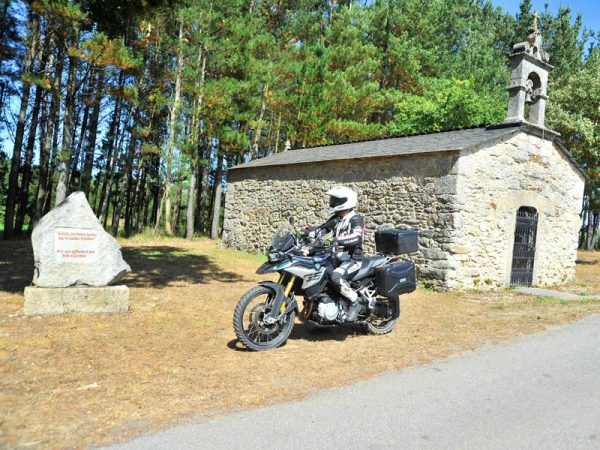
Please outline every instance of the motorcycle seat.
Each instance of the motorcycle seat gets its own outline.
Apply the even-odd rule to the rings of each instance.
[[[373,269],[385,263],[387,259],[383,256],[372,256],[363,258],[361,268],[349,279],[356,280],[360,280],[369,276],[373,273]]]

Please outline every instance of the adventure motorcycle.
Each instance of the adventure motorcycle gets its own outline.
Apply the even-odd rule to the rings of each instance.
[[[296,314],[302,322],[311,321],[321,325],[337,325],[345,323],[349,303],[334,287],[330,278],[336,266],[335,246],[327,246],[322,232],[313,240],[305,233],[283,226],[276,232],[268,252],[268,260],[257,270],[256,274],[279,273],[279,281],[264,281],[244,294],[239,301],[233,316],[233,326],[238,339],[246,347],[255,350],[265,350],[277,347],[286,342],[293,328]],[[364,325],[371,334],[386,334],[392,330],[400,314],[400,294],[414,292],[416,285],[415,265],[411,262],[397,262],[398,255],[418,251],[418,236],[415,230],[387,230],[376,232],[376,256],[364,257],[361,268],[348,280],[359,295],[361,309],[355,322]],[[303,309],[299,312],[297,296],[303,296]]]

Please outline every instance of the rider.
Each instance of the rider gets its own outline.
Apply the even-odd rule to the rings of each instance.
[[[325,229],[333,233],[333,239],[332,244],[340,249],[336,256],[340,263],[331,276],[331,280],[341,293],[349,302],[348,312],[346,318],[347,322],[354,322],[360,309],[357,292],[351,288],[347,280],[359,270],[362,264],[363,242],[365,222],[363,216],[354,211],[357,203],[357,195],[352,189],[341,186],[337,186],[328,191],[326,195],[330,196],[329,211],[333,216],[325,223],[318,227],[308,229],[313,235],[320,229]]]

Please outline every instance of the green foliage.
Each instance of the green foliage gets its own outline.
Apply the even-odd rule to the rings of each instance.
[[[501,96],[490,93],[477,93],[472,80],[457,80],[425,79],[423,83],[422,95],[398,92],[394,95],[395,105],[394,121],[389,124],[389,133],[393,136],[426,132],[431,132],[498,122],[504,118],[506,99]]]
[[[591,51],[589,58],[575,71],[570,75],[563,78],[556,83],[552,92],[552,101],[548,103],[548,121],[550,126],[560,132],[563,140],[577,159],[583,164],[593,181],[587,186],[592,202],[592,209],[600,209],[600,51],[596,48]]]
[[[589,30],[583,29],[582,22],[582,17],[580,13],[573,21],[570,8],[560,7],[557,16],[552,15],[547,10],[542,16],[542,32],[546,49],[550,54],[550,63],[555,67],[552,74],[553,80],[559,80],[563,77],[574,73],[582,67],[585,47],[591,36]]]
[[[81,42],[78,50],[72,49],[70,54],[78,57],[99,66],[113,66],[120,70],[129,70],[138,66],[142,62],[135,58],[131,50],[126,47],[122,38],[110,39],[102,33],[94,33],[90,38]]]

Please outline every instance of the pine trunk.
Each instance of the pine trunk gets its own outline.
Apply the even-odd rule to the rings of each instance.
[[[179,107],[183,66],[183,53],[181,49],[183,44],[183,21],[180,22],[178,41],[180,46],[177,62],[177,70],[173,103],[169,111],[169,117],[170,121],[167,154],[167,160],[165,188],[165,207],[165,230],[168,234],[172,234],[171,221],[171,202],[172,166],[173,152],[176,134],[176,124]]]
[[[25,129],[31,86],[29,83],[23,83],[23,90],[21,98],[21,102],[17,124],[15,132],[15,138],[11,163],[5,213],[3,239],[9,239],[14,236],[14,229],[15,209],[17,204],[19,173]],[[31,25],[28,42],[28,47],[25,64],[25,70],[29,72],[33,71],[35,64],[38,59],[38,50],[40,37],[39,22],[39,17],[34,13],[29,20]]]
[[[144,228],[147,227],[148,223],[148,219],[149,203],[150,203],[148,195],[149,191],[152,192],[150,186],[144,190],[144,198],[146,199],[143,203],[143,215],[142,224]]]
[[[51,127],[51,115],[48,108],[42,108],[42,115],[40,121],[40,130],[39,151],[40,155],[39,172],[38,187],[35,199],[35,204],[29,227],[29,230],[32,230],[42,216],[44,202],[46,189],[45,188],[48,176],[50,155],[50,149],[51,141],[49,137],[49,131]]]
[[[160,199],[161,198],[160,191],[160,186],[158,183],[154,186],[152,186],[153,206],[152,205],[151,219],[151,223],[154,224],[157,222],[158,218]]]
[[[102,97],[102,93],[104,88],[104,68],[100,68],[95,82],[95,89],[92,112],[90,120],[90,124],[85,153],[84,164],[81,178],[82,189],[89,201],[91,200],[89,196],[91,185],[93,164],[95,156],[95,150],[96,144],[100,110]]]
[[[127,185],[127,189],[125,193],[125,207],[124,224],[125,236],[128,237],[132,234],[131,228],[132,212],[132,202],[131,185],[131,181],[132,175],[129,175]]]
[[[155,223],[154,227],[155,229],[155,233],[160,228],[160,224],[162,216],[163,208],[163,203],[162,196],[158,199],[157,212],[155,219]],[[160,192],[160,186],[159,184],[158,189]]]
[[[43,215],[50,211],[51,205],[51,199],[54,181],[55,170],[58,157],[58,141],[60,125],[59,122],[60,117],[61,87],[64,64],[64,46],[62,42],[58,42],[58,53],[55,73],[52,88],[52,102],[50,110],[52,126],[51,153],[49,164],[49,170],[45,190],[45,195],[43,203]]]
[[[125,218],[125,230],[126,236],[130,236],[135,233],[137,228],[136,223],[137,221],[139,197],[140,193],[139,193],[141,177],[140,176],[143,159],[140,155],[137,162],[137,166],[135,171],[138,175],[137,179],[132,171],[130,175],[129,186],[127,197],[127,204]]]
[[[205,206],[204,198],[206,194],[202,183],[204,179],[200,178],[200,169],[202,166],[200,159],[203,153],[201,149],[203,141],[203,125],[199,120],[203,105],[207,58],[207,54],[203,46],[199,46],[198,61],[201,68],[200,74],[200,78],[197,85],[199,92],[195,111],[197,120],[192,128],[192,133],[196,134],[196,157],[192,159],[193,189],[190,189],[190,193],[188,199],[188,204],[186,237],[191,240],[195,230],[200,233],[204,233],[205,223],[204,225]],[[202,177],[206,180],[208,175]],[[194,205],[196,205],[196,210],[194,213]],[[209,138],[206,142],[210,142]],[[208,183],[204,180],[204,184]]]
[[[594,217],[593,221],[592,234],[591,245],[589,249],[590,250],[595,250],[595,249],[598,245],[598,240],[600,229],[600,212],[598,211],[594,211],[593,217]]]
[[[590,209],[588,209],[587,225],[586,230],[586,235],[585,248],[586,250],[590,250],[594,249],[592,239],[594,235],[594,213],[595,212]]]
[[[137,196],[136,212],[136,219],[134,225],[135,231],[138,232],[141,230],[140,223],[141,222],[140,217],[144,216],[142,223],[145,223],[145,218],[144,211],[147,211],[146,190],[147,166],[147,161],[142,169],[140,177],[139,188],[139,192]]]
[[[593,250],[595,245],[594,239],[594,213],[592,209],[589,208],[587,218],[586,243],[585,250]]]
[[[186,239],[190,240],[193,236],[194,232],[194,206],[196,198],[196,181],[198,177],[199,169],[199,164],[197,161],[193,163],[193,168],[190,183],[188,194],[187,208],[186,213]]]
[[[72,56],[69,59],[69,67],[63,119],[63,131],[61,147],[59,170],[59,179],[57,184],[55,205],[61,203],[67,196],[71,165],[71,159],[75,117],[75,99],[77,83],[76,77],[77,59]]]
[[[111,219],[111,228],[115,222],[116,213],[117,209],[117,206],[120,195],[120,178],[117,178],[115,183],[115,191],[112,200],[113,207]],[[106,227],[106,223],[104,226]]]
[[[14,235],[21,235],[29,204],[29,192],[32,176],[32,168],[35,144],[37,134],[40,112],[42,106],[43,90],[40,86],[36,86],[36,90],[28,139],[22,169],[21,185],[18,198],[19,202],[19,207],[16,216],[16,220],[14,226]]]
[[[266,100],[268,93],[269,85],[265,84],[261,100],[261,106],[258,121],[258,125],[255,131],[252,148],[251,154],[249,159],[252,160],[258,157],[259,147],[260,140],[262,132],[262,125],[264,118],[264,114],[266,110]]]
[[[198,191],[198,203],[197,207],[198,221],[198,230],[201,234],[205,234],[207,230],[206,223],[206,219],[208,199],[208,189],[209,187],[208,182],[210,166],[210,147],[207,151],[208,154],[207,161],[203,163],[202,176],[200,182],[200,188]]]
[[[72,168],[69,181],[72,190],[79,190],[81,185],[81,173],[79,163],[81,152],[85,139],[87,127],[89,116],[90,106],[86,104],[84,107],[84,112],[79,135],[79,139],[77,144],[77,148],[73,159]],[[80,177],[77,184],[75,177]]]
[[[277,125],[276,127],[275,146],[274,152],[277,153],[279,152],[279,148],[280,134],[282,119],[282,114],[280,110],[278,117]]]
[[[42,115],[40,120],[41,130],[39,145],[40,158],[38,187],[36,196],[35,207],[29,229],[32,230],[41,218],[43,214],[44,203],[46,199],[48,178],[49,176],[50,155],[52,142],[52,133],[60,104],[59,92],[52,90],[46,93],[46,103],[49,96],[51,98],[49,107],[42,108]],[[60,74],[57,70],[54,75],[52,86],[60,85],[60,78],[62,75],[62,64],[60,64]],[[50,71],[54,67],[55,55],[51,50],[48,59],[48,67]],[[54,39],[50,38],[50,49],[54,44]]]
[[[25,158],[19,200],[19,209],[15,225],[15,232],[18,236],[22,232],[26,216],[34,217],[35,213],[36,201],[33,205],[34,211],[32,212],[29,202],[30,187],[33,175],[32,171],[35,143],[37,136],[38,127],[39,127],[40,163],[40,176],[42,164],[45,162],[44,157],[47,152],[46,141],[45,137],[47,132],[46,126],[47,122],[48,107],[47,102],[48,92],[41,86],[37,85],[33,111],[32,122],[30,129]],[[39,75],[49,79],[49,71],[53,64],[54,56],[50,51],[52,39],[50,36],[46,35],[42,52],[39,70]],[[31,222],[29,227],[31,230]]]
[[[179,174],[179,178],[176,197],[175,202],[173,214],[173,220],[172,227],[173,233],[178,234],[180,216],[181,208],[181,204],[183,185],[182,176],[183,175]]]
[[[114,145],[117,139],[119,133],[120,119],[119,121],[121,101],[119,97],[116,97],[112,118],[109,126],[108,137],[108,142],[105,167],[102,185],[99,197],[100,201],[96,210],[96,214],[99,218],[101,212],[110,174],[113,161],[113,157]],[[124,77],[122,72],[119,82],[119,87],[123,86]]]
[[[211,230],[211,239],[215,240],[219,238],[220,222],[220,210],[221,206],[222,186],[222,180],[223,164],[224,156],[217,155],[218,160],[217,164],[217,168],[215,178],[215,191],[213,204],[213,208]]]
[[[123,145],[125,132],[124,128],[119,139],[119,121],[117,124],[117,135],[114,140],[118,141],[117,148],[113,151],[110,166],[107,175],[106,190],[104,191],[102,199],[102,205],[100,209],[99,220],[106,226],[110,201],[111,188],[113,183],[117,159]],[[129,121],[131,110],[129,110],[125,123],[126,125]],[[131,135],[130,139],[134,137]]]
[[[118,201],[116,205],[113,221],[111,228],[111,232],[113,236],[117,236],[118,229],[121,216],[121,212],[125,198],[125,196],[129,191],[131,174],[133,161],[134,161],[136,145],[136,139],[134,135],[134,131],[139,122],[139,110],[135,110],[132,128],[132,134],[130,138],[129,146],[127,153],[125,166],[122,171],[122,185],[119,191]]]

